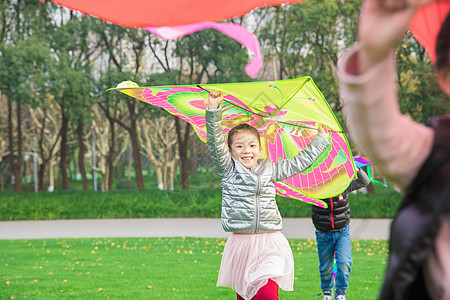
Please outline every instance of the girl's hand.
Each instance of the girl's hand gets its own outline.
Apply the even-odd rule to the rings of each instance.
[[[223,96],[222,92],[211,90],[210,89],[208,96],[208,98],[206,104],[209,109],[218,109],[221,104],[223,100]]]
[[[387,58],[392,50],[396,47],[402,36],[406,31],[412,18],[418,9],[434,1],[435,0],[364,0],[362,7],[358,28],[358,40],[362,50],[358,53],[359,65],[359,73],[362,74],[375,64]]]
[[[329,128],[322,124],[319,124],[318,131],[318,133],[320,133],[327,136],[328,137],[330,130]]]

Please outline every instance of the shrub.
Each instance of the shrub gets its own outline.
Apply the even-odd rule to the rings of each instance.
[[[161,191],[154,188],[139,190],[117,190],[108,192],[78,191],[63,191],[31,193],[19,193],[3,192],[0,200],[0,220],[39,220],[62,219],[87,219],[122,218],[220,218],[221,210],[221,188],[208,188],[187,190]],[[351,194],[349,198],[353,218],[392,218],[395,213],[402,198],[401,194],[394,192],[381,192],[374,194]],[[278,207],[283,217],[310,217],[311,206],[300,201],[277,196]]]
[[[121,190],[134,190],[136,186],[134,181],[127,179],[123,179],[119,181],[116,186],[116,189]]]

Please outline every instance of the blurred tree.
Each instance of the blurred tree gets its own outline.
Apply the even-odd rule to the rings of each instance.
[[[7,138],[6,140],[7,133],[6,135],[7,129],[7,100],[6,96],[2,95],[0,91],[0,162],[9,154],[8,149]]]
[[[103,150],[104,151],[108,150],[108,154],[105,153],[106,157],[106,169],[105,174],[114,174],[114,170],[116,163],[116,149],[118,142],[118,120],[125,114],[121,112],[126,110],[123,96],[118,93],[106,92],[105,91],[116,84],[124,78],[130,78],[134,77],[133,74],[119,72],[113,69],[108,69],[108,71],[102,74],[101,78],[97,81],[94,94],[97,100],[97,105],[102,111],[101,117],[106,118],[108,121],[109,128],[104,130],[109,134],[109,138],[105,140],[109,145],[108,147],[102,146]],[[113,182],[114,178],[112,175],[107,177],[107,182],[105,186],[105,190],[111,190],[113,187]],[[98,120],[100,115],[97,111],[96,116]]]
[[[2,95],[0,91],[0,191],[4,191],[5,177],[5,168],[7,161],[7,157],[9,154],[7,139],[7,128],[8,130],[7,121],[7,100],[6,96]]]
[[[450,106],[447,97],[438,86],[433,66],[424,48],[414,39],[409,31],[404,37],[402,42],[397,52],[398,80],[400,106],[402,113],[406,114],[419,123],[423,123],[434,116],[450,113]]]
[[[10,165],[14,179],[14,189],[17,193],[21,191],[21,170],[23,162],[23,144],[24,138],[23,133],[24,119],[23,114],[27,106],[32,105],[38,105],[43,102],[48,90],[48,69],[53,63],[50,54],[50,50],[47,46],[43,45],[33,36],[25,40],[18,41],[17,45],[13,46],[8,44],[0,44],[0,51],[2,54],[0,57],[0,89],[7,100],[8,113],[7,118],[8,141],[10,157]]]
[[[122,73],[119,80],[111,84],[108,88],[113,87],[119,82],[126,80],[138,81],[141,63],[145,53],[145,47],[148,34],[142,29],[130,28],[126,28],[100,22],[95,30],[101,40],[103,49],[108,55],[108,68],[111,72]],[[142,171],[142,163],[137,132],[137,120],[143,116],[139,108],[142,104],[137,101],[131,101],[123,96],[118,98],[124,101],[127,110],[121,110],[117,116],[110,114],[111,118],[128,132],[131,142],[131,147],[133,155],[134,167],[137,189],[144,189],[144,181]],[[103,103],[103,109],[108,106]]]
[[[112,190],[113,178],[114,174],[113,172],[115,167],[119,161],[121,156],[128,148],[128,140],[126,133],[123,129],[117,131],[114,125],[114,121],[111,125],[111,118],[104,118],[104,115],[98,107],[94,108],[95,118],[92,124],[92,137],[96,146],[95,151],[91,145],[87,146],[92,154],[95,152],[98,159],[97,165],[94,166],[90,163],[92,169],[101,174],[101,187],[102,191],[108,191]],[[113,135],[111,131],[114,131]]]
[[[57,62],[50,71],[50,83],[51,91],[60,107],[61,118],[62,120],[60,132],[61,136],[60,167],[62,178],[62,189],[65,190],[69,189],[69,165],[68,161],[69,149],[68,145],[69,141],[69,133],[72,128],[78,140],[79,149],[78,164],[81,175],[84,190],[88,190],[88,183],[84,164],[85,144],[83,140],[84,134],[84,126],[90,122],[90,109],[93,103],[93,99],[90,95],[91,89],[91,83],[90,66],[92,62],[92,55],[99,47],[98,43],[90,37],[92,23],[89,17],[81,14],[70,11],[69,15],[58,21],[54,19],[51,33],[47,37],[54,56]],[[51,3],[50,7],[57,11],[66,12],[68,11]]]
[[[58,109],[55,109],[56,103],[51,95],[46,101],[44,105],[29,109],[32,121],[32,126],[37,142],[37,152],[39,157],[38,180],[38,190],[43,191],[47,190],[49,186],[51,191],[55,188],[54,180],[54,167],[57,163],[57,155],[60,151],[61,143],[61,115]]]
[[[39,99],[44,93],[41,84],[45,81],[46,71],[45,62],[49,63],[48,49],[39,42],[45,35],[46,28],[49,23],[44,7],[38,1],[26,0],[19,1],[7,0],[0,2],[0,91],[7,97],[8,117],[8,144],[10,155],[9,163],[14,180],[14,190],[19,193],[22,189],[21,180],[21,172],[23,161],[23,123],[22,116],[24,107],[34,101],[39,103]],[[13,123],[18,125],[13,129]]]
[[[139,121],[138,132],[142,154],[147,157],[154,166],[158,184],[158,188],[162,190],[174,190],[174,178],[176,174],[175,170],[179,159],[176,146],[177,141],[175,127],[175,122],[173,118],[169,116],[165,116],[158,118],[144,118]]]

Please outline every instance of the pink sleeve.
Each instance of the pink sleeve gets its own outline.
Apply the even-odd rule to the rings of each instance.
[[[430,153],[433,140],[433,130],[413,121],[407,116],[401,114],[399,109],[396,88],[396,76],[394,54],[388,59],[377,64],[364,74],[355,75],[358,66],[357,56],[358,46],[354,46],[346,51],[343,58],[339,62],[337,71],[340,83],[340,92],[344,102],[344,109],[348,124],[351,138],[356,143],[366,156],[370,158],[378,169],[403,189],[412,182],[422,164]]]

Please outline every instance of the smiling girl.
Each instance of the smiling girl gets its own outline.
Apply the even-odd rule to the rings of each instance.
[[[320,125],[316,137],[295,157],[274,163],[269,159],[259,159],[262,152],[259,132],[253,127],[247,124],[241,124],[235,127],[229,132],[228,147],[226,144],[221,124],[222,112],[220,107],[223,97],[220,92],[210,91],[207,102],[206,120],[207,132],[207,144],[215,165],[216,171],[222,179],[222,225],[225,231],[232,232],[224,248],[218,279],[217,286],[224,286],[233,288],[237,294],[237,299],[278,299],[278,291],[279,287],[287,291],[293,290],[294,268],[293,255],[289,244],[282,232],[282,221],[275,199],[275,189],[274,182],[288,178],[307,169],[330,144],[328,140],[330,130]]]

